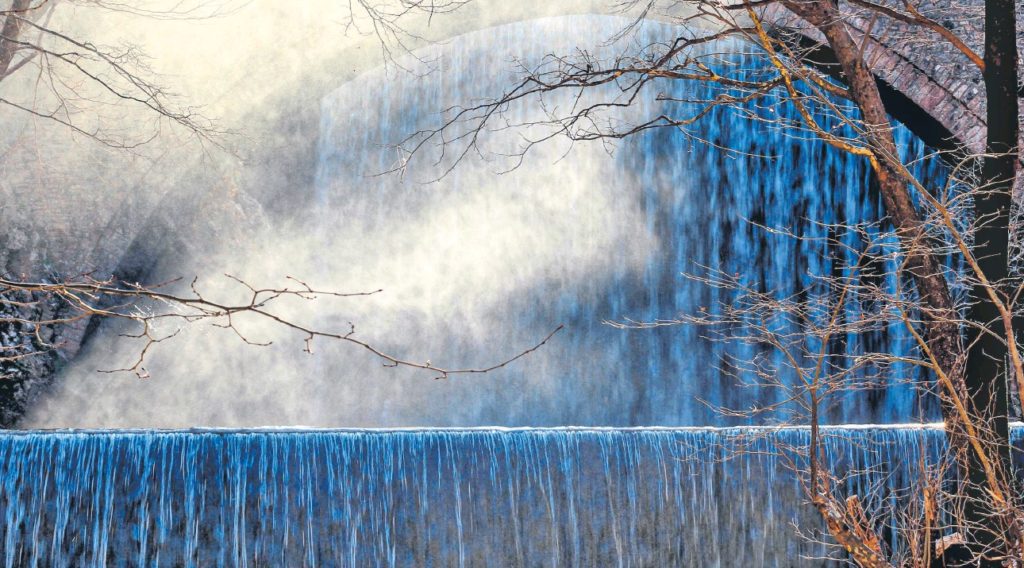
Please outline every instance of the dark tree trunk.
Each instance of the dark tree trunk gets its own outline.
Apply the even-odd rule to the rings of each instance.
[[[982,271],[991,282],[998,283],[1003,291],[1009,290],[1009,224],[1017,157],[1018,129],[1016,21],[1015,0],[985,0],[985,24],[984,75],[987,99],[987,141],[982,174],[982,191],[975,201],[975,213],[979,223],[975,236],[974,252]],[[1010,455],[1008,421],[1008,382],[1010,374],[1007,347],[997,339],[1005,336],[1003,322],[995,305],[988,299],[986,289],[979,284],[973,291],[970,319],[989,328],[995,336],[982,333],[969,352],[965,380],[974,413],[979,416],[991,434],[990,453],[1002,462],[1001,470],[1010,476]],[[1002,520],[995,517],[985,492],[985,478],[976,457],[971,455],[964,511],[969,543],[980,556],[1002,556],[1007,538]],[[1000,561],[985,559],[982,566],[1001,566]]]

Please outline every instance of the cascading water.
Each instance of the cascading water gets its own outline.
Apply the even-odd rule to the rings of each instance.
[[[809,433],[803,429],[762,432],[749,429],[551,429],[479,430],[342,431],[96,432],[7,433],[0,435],[0,511],[3,566],[352,566],[773,566],[816,565],[829,550],[794,537],[792,522],[806,531],[817,527],[816,517],[803,507],[797,483],[782,461],[763,453],[785,445],[805,445]],[[943,446],[941,430],[916,428],[835,429],[826,440],[825,453],[839,470],[872,469],[847,481],[850,491],[874,497],[865,503],[869,510],[880,510],[907,489],[906,468],[917,468],[919,457],[934,460]],[[751,452],[726,460],[740,446]]]
[[[441,109],[497,95],[516,79],[510,57],[519,56],[528,66],[549,51],[562,54],[589,43],[596,57],[633,49],[623,42],[602,44],[627,22],[617,17],[578,16],[517,23],[461,36],[425,52],[438,68],[424,76],[371,72],[340,87],[323,99],[314,193],[297,231],[269,235],[251,263],[271,266],[267,280],[294,273],[324,290],[384,290],[376,296],[299,306],[319,328],[343,332],[352,321],[360,337],[404,358],[422,357],[446,366],[487,366],[534,344],[561,323],[566,327],[552,342],[514,365],[480,376],[437,382],[421,374],[383,367],[362,351],[324,341],[315,342],[313,358],[294,346],[302,339],[257,328],[251,334],[280,346],[262,353],[221,334],[214,339],[185,330],[169,350],[154,350],[146,366],[161,380],[142,383],[129,377],[96,376],[93,370],[136,357],[131,343],[120,353],[93,347],[95,358],[78,364],[54,395],[35,407],[26,427],[185,427],[196,424],[227,427],[292,424],[326,427],[489,426],[671,426],[740,425],[746,421],[722,416],[712,406],[743,409],[772,402],[782,394],[765,388],[736,388],[737,380],[719,371],[722,354],[750,357],[743,348],[710,343],[689,325],[623,332],[602,321],[649,321],[716,307],[726,296],[680,274],[708,268],[746,275],[752,284],[786,297],[835,267],[830,255],[844,254],[815,243],[770,235],[750,222],[788,229],[809,238],[824,236],[828,222],[862,223],[882,217],[866,163],[812,140],[721,109],[693,125],[693,135],[733,152],[694,142],[678,130],[655,130],[621,142],[610,156],[600,142],[569,145],[558,139],[532,149],[518,169],[498,175],[516,161],[501,158],[523,130],[489,131],[481,138],[484,155],[472,154],[438,183],[417,183],[439,176],[438,148],[429,147],[407,164],[406,176],[378,175],[404,158],[389,146],[419,129],[437,126]],[[921,371],[898,363],[884,373],[881,388],[854,393],[828,408],[825,422],[879,423],[939,419],[930,398],[919,400],[908,380]],[[620,119],[641,120],[666,112],[687,117],[684,103],[656,101],[659,92],[678,99],[707,98],[713,93],[699,84],[676,82],[650,88]],[[854,353],[870,348],[906,355],[911,342],[901,324],[845,339],[840,351]],[[764,118],[796,119],[792,108],[769,97],[746,110]],[[672,37],[679,29],[653,23],[640,31],[639,45]],[[915,165],[932,186],[942,187],[942,165],[931,159]],[[923,155],[923,145],[902,127],[895,134],[907,156]],[[507,109],[510,121],[529,121],[538,111],[534,100]],[[723,58],[742,62],[741,45],[728,45]],[[194,354],[186,360],[176,356],[178,349]]]
[[[496,70],[511,54],[527,61],[589,43],[596,53],[613,53],[622,43],[602,44],[625,24],[620,18],[580,16],[520,23],[469,34],[432,49],[441,68],[422,78],[369,73],[323,100],[312,245],[320,275],[344,275],[340,289],[386,289],[343,316],[378,326],[374,341],[394,353],[409,348],[460,364],[489,363],[516,345],[527,346],[563,322],[567,331],[517,365],[485,376],[438,381],[408,376],[327,345],[315,363],[290,360],[272,371],[247,350],[229,373],[204,374],[194,362],[146,384],[67,379],[65,392],[39,406],[27,426],[104,426],[303,424],[319,426],[559,426],[728,426],[736,423],[697,401],[742,408],[773,401],[771,391],[736,388],[714,365],[724,352],[742,356],[743,349],[708,343],[687,326],[625,332],[602,325],[602,320],[652,320],[698,309],[723,298],[678,274],[700,265],[730,272],[753,270],[762,287],[786,296],[833,267],[824,246],[767,237],[745,219],[820,237],[825,223],[871,221],[881,215],[865,163],[720,110],[696,125],[700,138],[744,153],[728,154],[665,129],[623,142],[610,158],[598,144],[541,149],[508,174],[493,175],[507,163],[473,156],[437,184],[421,185],[373,175],[395,164],[387,145],[435,121],[438,109],[498,93],[511,77]],[[796,537],[790,524],[817,527],[817,517],[805,510],[796,479],[771,452],[807,441],[806,429],[617,429],[29,432],[0,435],[3,565],[574,566],[818,565],[829,550]],[[944,440],[939,429],[869,427],[833,429],[825,451],[839,472],[867,470],[847,483],[881,515],[908,484],[906,467],[938,457]],[[850,395],[828,412],[831,422],[891,423],[937,416],[901,378],[915,371],[894,365],[889,387]],[[908,338],[897,327],[850,340],[843,349],[880,348],[905,354]],[[751,453],[728,460],[741,433],[759,433]],[[922,144],[901,128],[896,136],[909,157],[924,153]],[[407,180],[437,175],[428,158],[411,163]],[[675,33],[670,26],[652,25],[641,31],[642,44]],[[676,98],[706,98],[704,87],[674,84]],[[929,161],[916,166],[926,180],[942,181],[942,166]],[[631,111],[645,117],[660,110],[653,93]],[[769,99],[753,113],[779,112]],[[512,108],[512,115],[528,121],[528,110]]]
[[[467,264],[450,257],[480,259],[508,285],[463,290],[462,303],[472,308],[444,308],[448,326],[430,351],[460,362],[489,349],[491,335],[512,327],[520,345],[563,322],[567,330],[533,362],[493,376],[493,386],[464,390],[459,407],[480,409],[471,423],[460,416],[437,416],[434,423],[469,424],[702,425],[732,423],[712,407],[747,408],[774,402],[782,393],[756,388],[735,389],[736,379],[718,370],[722,354],[750,358],[742,348],[709,343],[692,325],[624,332],[601,324],[606,320],[654,321],[717,306],[727,294],[680,275],[711,270],[743,274],[759,288],[788,298],[853,255],[812,240],[827,237],[829,225],[862,223],[882,218],[879,196],[871,188],[869,164],[769,122],[800,121],[796,109],[773,96],[743,107],[748,116],[720,108],[690,127],[693,137],[674,129],[651,130],[620,143],[610,158],[597,143],[579,144],[570,152],[554,143],[531,150],[519,168],[500,176],[491,173],[517,163],[497,156],[511,147],[500,133],[483,133],[484,160],[470,156],[437,184],[422,186],[407,180],[430,179],[451,162],[429,147],[409,164],[405,179],[370,176],[394,166],[395,155],[387,146],[418,130],[437,126],[439,109],[469,105],[499,94],[515,82],[515,75],[478,62],[504,60],[506,51],[531,69],[548,53],[570,52],[568,44],[586,46],[598,59],[676,36],[678,27],[648,24],[632,42],[601,44],[625,24],[620,18],[576,17],[515,24],[463,36],[439,49],[443,68],[421,80],[388,80],[381,71],[344,86],[324,100],[317,185],[331,232],[350,225],[366,227],[363,242],[387,240],[387,232],[404,223],[415,224],[425,245],[406,243],[431,258],[452,281],[466,278]],[[917,398],[908,380],[920,371],[898,363],[888,370],[888,383],[870,393],[860,392],[832,408],[828,419],[836,423],[905,421],[909,418],[937,419],[936,409]],[[655,100],[714,100],[716,87],[677,81],[649,88],[617,120],[646,120],[655,116],[691,117],[699,106]],[[872,348],[907,356],[912,340],[897,321],[890,328],[848,339],[843,349],[849,354]],[[529,375],[527,387],[543,388],[548,396],[526,409],[499,385]],[[507,108],[499,125],[528,123],[540,117],[535,99]],[[727,44],[721,59],[748,68],[752,78],[766,63],[747,61],[740,44]],[[943,169],[936,159],[915,165],[925,183],[942,187]],[[906,156],[922,156],[926,148],[904,128],[895,133]],[[510,238],[475,235],[473,215],[489,220],[494,233],[518,232]],[[787,229],[808,241],[772,235],[754,223]],[[485,207],[459,211],[455,203],[477,199],[486,194]],[[571,105],[574,92],[545,103]],[[352,132],[362,133],[363,143],[351,146]],[[486,245],[459,235],[466,229]],[[374,248],[388,257],[394,248]],[[459,154],[457,141],[445,152]],[[510,220],[493,212],[513,212]],[[457,327],[471,321],[468,333]],[[851,233],[846,244],[858,247]]]

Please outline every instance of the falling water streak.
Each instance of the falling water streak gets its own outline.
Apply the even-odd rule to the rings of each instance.
[[[768,123],[800,119],[779,91],[743,108],[760,122],[726,109],[717,109],[696,124],[691,132],[711,144],[696,143],[674,128],[651,131],[621,143],[614,158],[589,156],[584,149],[552,164],[565,148],[538,148],[500,189],[487,186],[507,177],[485,173],[497,167],[471,156],[437,185],[422,186],[387,177],[365,177],[392,166],[386,146],[418,130],[437,126],[439,109],[493,97],[515,82],[515,74],[490,66],[464,64],[485,59],[503,61],[508,49],[530,67],[567,42],[590,47],[595,57],[610,56],[625,46],[601,44],[624,24],[621,18],[579,15],[514,24],[468,34],[434,49],[445,65],[434,75],[414,80],[371,72],[323,99],[316,188],[326,227],[411,225],[452,203],[470,200],[482,193],[502,191],[513,208],[517,199],[537,199],[527,188],[536,172],[550,172],[559,185],[546,188],[556,195],[573,184],[587,184],[593,211],[566,210],[586,218],[608,216],[605,230],[614,235],[620,223],[635,223],[656,246],[637,250],[637,239],[623,238],[606,250],[582,235],[556,245],[563,254],[538,278],[519,283],[514,293],[493,298],[494,306],[468,316],[513,327],[524,338],[563,322],[567,330],[545,350],[556,363],[529,364],[502,371],[491,384],[507,384],[506,376],[531,376],[532,384],[550,385],[555,395],[516,416],[501,389],[466,390],[463,408],[483,408],[479,423],[518,424],[682,425],[743,424],[742,419],[724,417],[696,399],[731,408],[765,407],[786,397],[778,388],[732,388],[736,381],[714,365],[726,354],[745,361],[756,353],[753,347],[709,342],[692,326],[626,332],[599,325],[604,320],[654,321],[709,308],[713,315],[732,294],[680,276],[682,272],[702,274],[702,267],[744,275],[746,283],[786,299],[833,271],[853,262],[854,252],[824,244],[828,224],[863,224],[884,216],[867,162]],[[834,423],[900,421],[909,416],[939,417],[931,399],[920,399],[910,380],[924,378],[915,366],[895,362],[876,389],[844,395],[826,410],[826,418]],[[718,91],[704,83],[676,81],[655,86],[619,119],[645,119],[663,114],[684,118],[696,112],[692,104],[654,100],[658,92],[677,100],[713,100]],[[836,354],[853,356],[874,350],[912,358],[914,341],[895,320],[887,329],[845,337]],[[431,351],[450,360],[465,360],[488,348],[490,328],[476,334],[449,328],[453,333]],[[736,43],[714,45],[725,53],[722,65],[735,65],[754,75],[762,67]],[[613,260],[576,279],[573,251],[590,248]],[[408,165],[408,179],[430,179],[437,174],[435,147]],[[942,185],[946,170],[939,160],[930,158],[912,166],[928,186]],[[927,148],[906,129],[899,126],[894,133],[905,159],[923,156]],[[638,45],[674,37],[678,27],[654,23],[640,29]],[[513,124],[537,119],[536,100],[508,107],[505,117]],[[749,221],[790,230],[808,241],[768,235]],[[508,141],[485,133],[482,146],[507,150]],[[517,280],[517,266],[499,269],[507,281]],[[900,258],[895,253],[886,260],[888,272],[895,273]],[[460,415],[434,423],[469,425]],[[594,179],[573,177],[594,168],[603,172]],[[850,231],[839,238],[855,249],[857,237]],[[891,273],[883,287],[892,293],[897,287]],[[625,261],[638,253],[645,256],[637,266]],[[850,305],[847,317],[855,319],[860,306]],[[370,231],[367,242],[387,236]],[[849,104],[837,103],[855,117]],[[448,318],[460,318],[454,306]],[[470,302],[464,294],[453,301]],[[352,144],[353,133],[364,138]]]
[[[511,565],[788,565],[799,556],[823,556],[822,548],[793,538],[790,522],[814,526],[816,517],[803,506],[797,481],[773,455],[746,454],[727,461],[737,434],[755,434],[752,451],[807,443],[807,429],[601,429],[341,431],[31,432],[0,434],[4,566],[195,565],[482,566],[500,559]],[[855,223],[879,217],[878,199],[868,191],[867,165],[810,140],[795,140],[722,111],[701,122],[699,135],[715,143],[773,157],[728,156],[665,130],[623,144],[614,161],[545,163],[540,172],[593,166],[601,174],[582,178],[591,193],[561,213],[640,224],[658,246],[649,250],[615,242],[608,251],[617,262],[574,274],[570,252],[595,246],[585,233],[557,246],[559,262],[535,274],[511,270],[501,277],[517,281],[508,297],[490,298],[485,319],[510,323],[524,338],[566,322],[568,331],[534,359],[549,363],[508,369],[552,388],[552,397],[517,408],[506,376],[475,382],[430,423],[728,424],[693,401],[697,394],[731,407],[771,401],[771,393],[733,388],[707,364],[730,348],[705,344],[687,327],[628,334],[597,325],[603,319],[670,317],[722,299],[677,275],[697,262],[732,273],[735,268],[758,267],[766,287],[784,295],[832,268],[823,249],[764,239],[740,219],[754,219],[820,237],[808,220]],[[363,178],[390,165],[378,143],[393,142],[419,127],[439,108],[497,92],[505,83],[489,66],[461,64],[491,58],[501,45],[538,50],[516,54],[527,59],[551,48],[550,38],[598,44],[622,25],[615,18],[575,17],[516,24],[461,37],[441,47],[455,72],[399,82],[371,74],[325,98],[316,187],[322,222],[344,226],[360,236],[381,237],[488,190],[478,163],[457,170],[442,189],[412,189],[390,178]],[[943,433],[935,428],[850,427],[832,430],[824,452],[839,471],[878,467],[846,481],[846,491],[864,496],[868,510],[882,511],[908,483],[904,466],[942,453]],[[828,418],[839,421],[896,421],[915,414],[919,404],[909,385],[889,385],[872,406],[853,395]],[[491,332],[453,334],[432,354],[461,362],[489,343]],[[899,354],[908,342],[898,326],[874,338],[851,338],[846,347],[855,353],[866,341]],[[903,128],[896,135],[907,156],[921,155],[924,147]],[[703,87],[676,85],[676,95],[707,96]],[[927,179],[942,181],[940,165],[923,165]],[[557,176],[544,187],[553,192],[574,181]],[[649,38],[673,33],[660,24],[644,30]],[[329,242],[323,248],[332,253],[361,243]],[[509,191],[508,206],[521,196],[543,197],[545,193]],[[531,176],[512,173],[507,190]],[[649,100],[639,110],[662,112]],[[642,253],[638,266],[623,260]],[[885,491],[866,496],[876,483]],[[339,423],[333,414],[317,422]]]
[[[325,566],[482,566],[501,558],[505,565],[593,566],[702,565],[726,560],[733,565],[785,565],[797,555],[820,557],[827,551],[796,538],[789,525],[818,526],[815,514],[806,507],[791,473],[773,456],[750,453],[722,461],[744,443],[754,453],[807,443],[808,429],[567,429],[168,431],[26,431],[0,434],[4,566],[233,566],[256,565]],[[920,454],[934,462],[945,444],[941,428],[830,428],[824,453],[838,472],[875,468],[849,479],[844,490],[862,497],[868,510],[878,511],[906,487]],[[867,489],[877,484],[883,491],[870,496]]]

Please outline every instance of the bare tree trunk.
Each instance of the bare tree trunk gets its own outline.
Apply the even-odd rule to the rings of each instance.
[[[970,348],[965,372],[963,349],[954,304],[938,259],[927,245],[923,221],[911,198],[908,185],[897,161],[898,156],[889,121],[875,79],[841,17],[835,0],[786,0],[787,7],[814,26],[825,36],[836,56],[853,99],[862,112],[871,146],[877,149],[875,168],[886,211],[900,236],[921,301],[932,359],[949,377],[943,393],[943,410],[950,442],[959,459],[964,491],[963,525],[977,557],[983,557],[982,566],[1000,566],[1010,529],[1004,508],[988,493],[996,484],[1008,488],[1009,462],[1006,375],[1007,346],[1002,343],[1002,321],[984,286],[979,283],[969,319],[993,327],[994,335],[986,334]],[[986,85],[989,95],[989,136],[983,176],[990,189],[977,203],[980,218],[992,217],[977,234],[975,255],[989,281],[1005,282],[1008,275],[1008,229],[1015,156],[1011,150],[1017,143],[1015,29],[1013,0],[987,0]],[[967,416],[954,411],[954,398],[967,399]],[[967,428],[969,421],[974,428],[969,436]]]

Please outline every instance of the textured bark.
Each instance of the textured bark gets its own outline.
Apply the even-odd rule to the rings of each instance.
[[[858,566],[862,568],[892,568],[892,564],[886,560],[878,546],[877,539],[865,539],[868,529],[860,525],[841,510],[837,504],[820,495],[813,499],[813,504],[825,521],[827,529],[832,536],[847,552]]]
[[[928,347],[935,362],[949,379],[942,393],[944,418],[951,445],[959,458],[961,480],[966,481],[965,522],[977,529],[972,537],[990,552],[995,541],[1007,542],[1005,520],[988,492],[995,481],[1004,482],[1007,468],[990,450],[1007,441],[1005,395],[1005,375],[997,367],[1004,361],[987,342],[971,349],[970,372],[964,373],[965,349],[961,341],[957,313],[939,260],[929,246],[922,216],[913,203],[908,183],[896,162],[898,152],[875,78],[863,59],[859,47],[840,16],[835,0],[786,0],[786,6],[821,32],[830,45],[841,67],[844,80],[866,123],[868,142],[876,157],[875,169],[886,212],[899,235],[907,260],[907,267],[920,294]],[[1001,227],[992,226],[985,249],[976,251],[986,257],[986,265],[1001,266],[992,274],[1006,276],[1007,224],[1004,220]],[[986,177],[1008,184],[1012,183],[1013,158],[1009,157],[1010,174],[1007,178],[1005,157],[1000,159],[998,171],[986,161]],[[1003,192],[982,204],[1009,218],[1009,192]],[[989,301],[977,303],[982,311],[972,314],[975,320],[1002,324],[990,311],[995,309]],[[875,556],[846,547],[860,566],[878,566]],[[1016,108],[1008,109],[1004,104],[999,120],[1003,126],[1016,123]],[[850,527],[834,527],[835,519],[827,519],[830,531],[841,543]],[[1008,6],[1009,22],[1005,24],[1013,38],[1013,0],[993,0]],[[999,64],[986,48],[985,57],[992,73],[998,73]],[[968,399],[966,414],[955,411],[954,398]],[[1000,134],[1004,139],[1016,141],[1015,126]],[[992,106],[990,101],[989,124],[993,124]],[[979,455],[979,442],[987,455]],[[986,560],[988,567],[999,563]]]
[[[1018,125],[1016,29],[1014,0],[986,0],[985,71],[984,75],[987,101],[987,126],[986,153],[983,161],[982,184],[983,191],[975,200],[976,218],[987,220],[976,229],[974,250],[980,266],[987,278],[1005,291],[1016,287],[1009,280],[1009,224],[1017,157]],[[973,291],[970,319],[988,327],[993,333],[979,336],[972,346],[968,359],[966,385],[973,411],[990,434],[987,451],[1002,464],[999,470],[1011,475],[1008,416],[1008,349],[998,338],[1005,337],[1000,311],[988,298],[988,290],[979,284]],[[1006,533],[1010,530],[1002,516],[991,511],[985,490],[985,478],[973,454],[969,454],[964,513],[967,531],[967,542],[977,556],[983,557],[982,566],[1000,566],[1002,562],[994,558],[1005,554]]]

